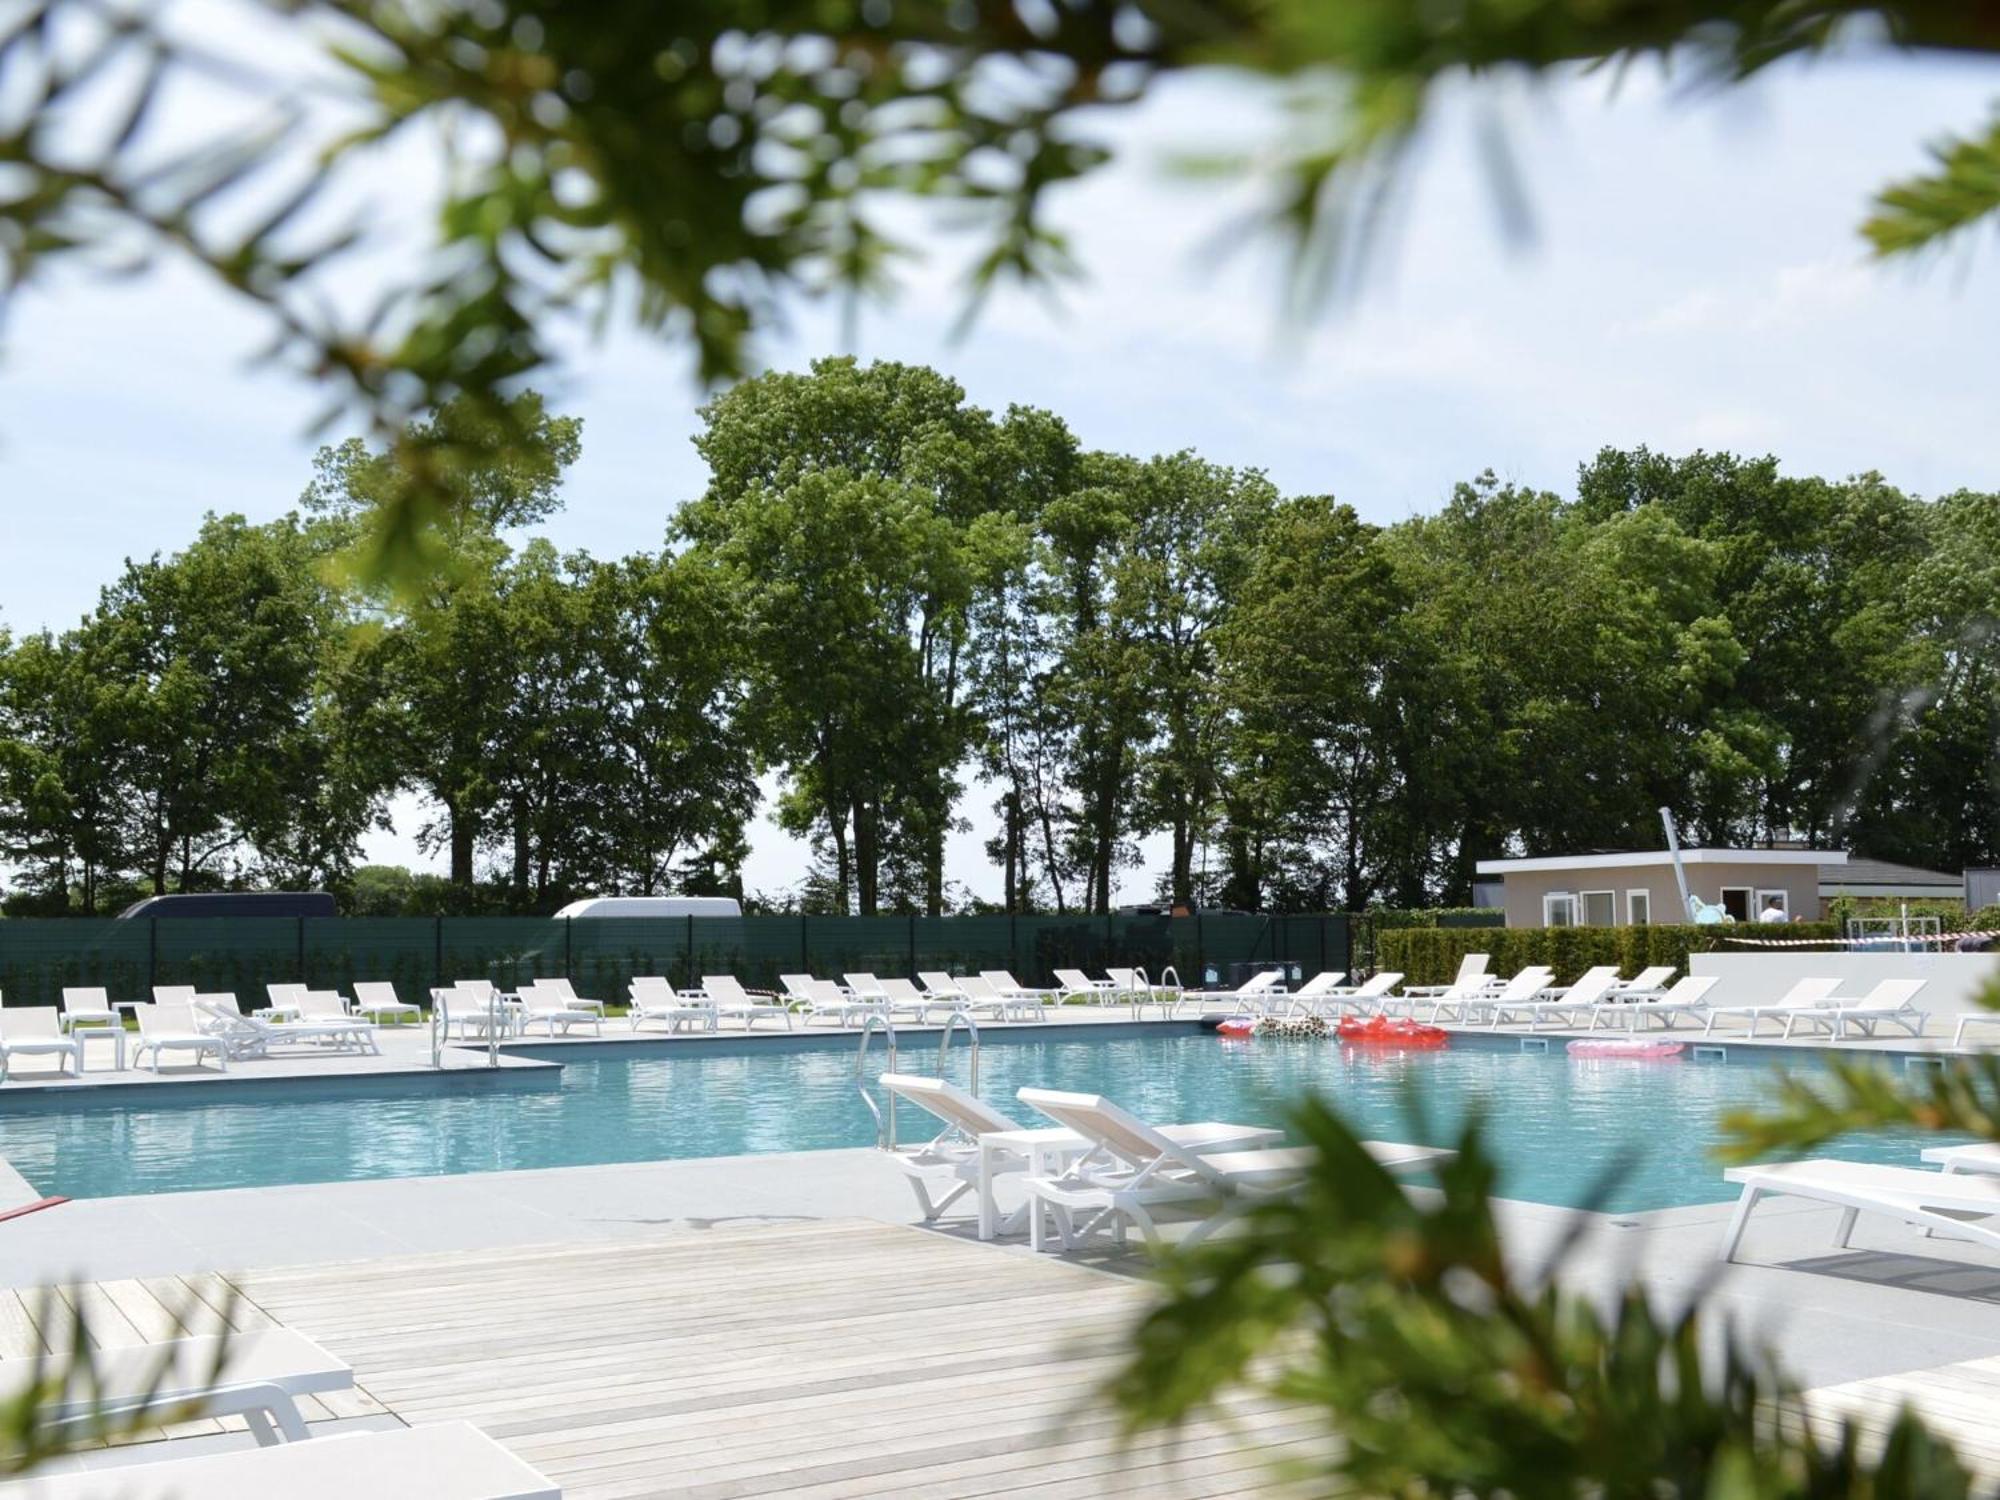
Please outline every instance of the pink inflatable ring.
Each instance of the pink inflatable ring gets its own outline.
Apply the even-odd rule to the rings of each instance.
[[[1617,1058],[1651,1060],[1663,1060],[1681,1055],[1685,1045],[1677,1041],[1606,1038],[1572,1040],[1566,1048],[1571,1056],[1589,1058]]]

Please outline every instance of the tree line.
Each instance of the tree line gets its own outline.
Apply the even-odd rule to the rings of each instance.
[[[1378,527],[1330,495],[1283,495],[1265,475],[1180,452],[1143,459],[1088,449],[1054,412],[976,409],[951,379],[923,367],[832,359],[739,383],[702,410],[707,489],[672,512],[662,550],[606,562],[523,534],[556,516],[582,427],[523,394],[505,411],[447,405],[384,449],[356,439],[321,451],[296,511],[266,525],[213,516],[181,553],[130,562],[75,628],[0,639],[0,859],[16,871],[9,910],[100,912],[135,893],[236,885],[327,886],[422,910],[547,910],[576,893],[736,892],[761,774],[776,776],[775,818],[813,849],[791,901],[813,911],[944,911],[969,902],[945,880],[944,849],[972,794],[991,797],[1003,909],[1103,912],[1149,836],[1170,851],[1160,897],[1260,910],[1463,903],[1478,858],[1656,844],[1655,807],[1670,805],[1692,838],[1718,844],[1795,837],[1951,870],[2000,858],[2000,495],[1964,492],[1924,501],[1869,473],[1840,481],[1784,475],[1773,458],[1605,450],[1583,465],[1568,496],[1476,476],[1434,514]],[[417,470],[451,500],[418,583],[391,590],[362,562]],[[421,792],[444,876],[401,882],[356,867],[361,840],[402,790]]]

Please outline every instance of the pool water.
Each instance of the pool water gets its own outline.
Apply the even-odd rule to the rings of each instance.
[[[557,1049],[542,1053],[564,1063],[559,1088],[276,1093],[205,1085],[165,1102],[48,1104],[20,1095],[0,1115],[0,1154],[43,1193],[87,1197],[869,1146],[875,1127],[855,1088],[854,1043],[811,1051],[778,1046]],[[1449,1145],[1469,1110],[1484,1112],[1507,1196],[1560,1206],[1583,1206],[1608,1173],[1617,1175],[1599,1206],[1622,1213],[1733,1198],[1710,1154],[1722,1111],[1768,1099],[1777,1070],[1767,1058],[1660,1062],[1569,1059],[1558,1042],[1546,1053],[1468,1044],[1420,1054],[1371,1051],[1319,1043],[1227,1042],[1196,1033],[1098,1036],[1044,1040],[989,1038],[982,1049],[979,1094],[1023,1123],[1040,1123],[1013,1095],[1024,1084],[1102,1093],[1154,1122],[1205,1119],[1281,1125],[1290,1102],[1319,1089],[1367,1136]],[[1846,1138],[1832,1153],[1856,1159],[1914,1164],[1919,1146],[1937,1141],[1908,1133]],[[920,1140],[933,1133],[931,1117],[906,1104],[898,1109],[899,1140]],[[901,1065],[914,1073],[935,1070],[935,1046],[905,1043]],[[962,1039],[947,1071],[964,1081]],[[1421,1124],[1410,1117],[1411,1098],[1422,1100]],[[1819,1066],[1793,1053],[1794,1070]]]

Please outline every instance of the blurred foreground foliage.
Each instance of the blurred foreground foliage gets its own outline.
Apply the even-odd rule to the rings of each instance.
[[[1142,1323],[1111,1391],[1132,1430],[1189,1419],[1224,1392],[1249,1388],[1324,1412],[1326,1441],[1318,1456],[1283,1471],[1307,1493],[1532,1500],[1795,1497],[1959,1499],[1974,1485],[1952,1448],[1906,1410],[1876,1442],[1836,1415],[1804,1420],[1799,1391],[1770,1355],[1747,1345],[1696,1296],[1670,1311],[1636,1284],[1596,1297],[1564,1285],[1585,1223],[1582,1214],[1542,1268],[1529,1274],[1504,1249],[1494,1212],[1495,1168],[1475,1121],[1459,1139],[1457,1160],[1437,1172],[1439,1194],[1406,1194],[1327,1105],[1314,1100],[1293,1115],[1292,1133],[1319,1150],[1318,1166],[1302,1190],[1255,1207],[1236,1232],[1163,1257],[1164,1300]]]
[[[1953,0],[1447,0],[955,0],[688,0],[670,7],[619,0],[500,0],[423,6],[384,0],[233,0],[197,29],[178,8],[134,0],[12,0],[0,21],[0,299],[67,261],[121,272],[167,250],[268,310],[280,357],[397,439],[406,482],[361,561],[376,577],[411,577],[438,563],[425,534],[467,501],[459,475],[510,446],[508,394],[553,357],[561,326],[622,321],[688,346],[703,382],[727,381],[756,366],[754,339],[801,296],[887,294],[912,250],[911,204],[939,210],[918,232],[965,246],[970,306],[999,280],[1050,286],[1078,269],[1046,209],[1052,194],[1110,159],[1104,125],[1182,74],[1264,79],[1283,94],[1280,130],[1263,148],[1200,165],[1262,189],[1253,230],[1288,249],[1287,305],[1308,312],[1356,259],[1442,89],[1464,78],[1544,77],[1656,59],[1723,86],[1788,58],[1833,50],[1992,55],[2000,46],[1990,7]],[[1863,232],[1878,255],[1910,254],[1962,234],[2000,207],[2000,125],[1933,145],[1930,166],[1882,191]],[[426,241],[382,255],[390,187],[438,199]],[[392,268],[364,306],[331,295],[322,269],[361,246]],[[413,441],[410,421],[460,396],[483,409],[483,421]],[[1518,222],[1524,198],[1494,130],[1495,194]],[[439,184],[386,149],[423,140]]]

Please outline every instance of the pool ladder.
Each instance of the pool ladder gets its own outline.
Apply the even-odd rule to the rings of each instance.
[[[871,1036],[878,1031],[882,1033],[887,1051],[887,1071],[898,1071],[898,1041],[894,1022],[886,1013],[876,1012],[865,1017],[862,1023],[855,1067],[856,1089],[875,1122],[878,1146],[892,1151],[896,1146],[896,1095],[885,1090],[886,1106],[878,1105],[868,1085],[865,1067]],[[956,1010],[946,1019],[939,1039],[937,1077],[944,1078],[947,1058],[955,1030],[962,1025],[968,1034],[968,1089],[975,1093],[978,1087],[980,1042],[977,1024],[969,1014]]]

